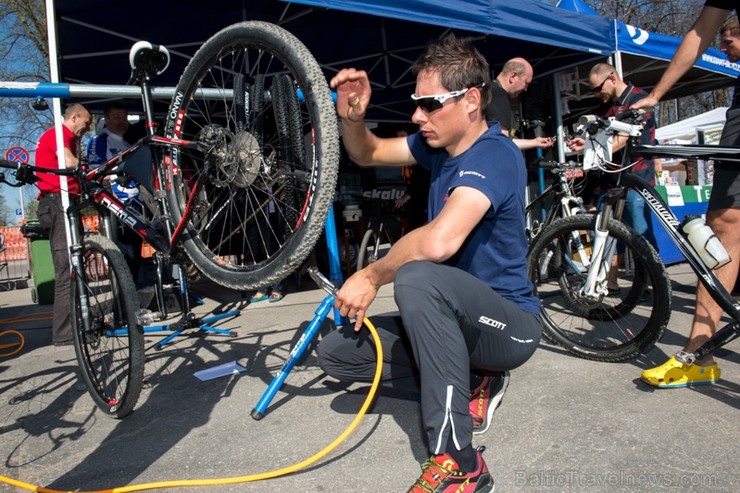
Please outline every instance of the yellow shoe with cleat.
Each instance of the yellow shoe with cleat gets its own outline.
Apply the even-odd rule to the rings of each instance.
[[[677,360],[673,355],[668,361],[657,367],[644,370],[641,376],[642,381],[650,385],[661,388],[674,388],[689,387],[714,384],[720,377],[721,371],[716,363],[706,366],[702,366],[695,364],[685,364]]]

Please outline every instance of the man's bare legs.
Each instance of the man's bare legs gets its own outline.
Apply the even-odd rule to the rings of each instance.
[[[728,264],[716,270],[715,273],[723,286],[728,292],[732,291],[736,281],[740,264],[740,209],[719,209],[707,213],[706,221],[720,240],[732,259]],[[697,289],[695,313],[690,336],[684,348],[687,352],[694,352],[715,333],[723,312],[722,308],[714,301],[704,286],[699,281]],[[711,354],[696,364],[703,366],[713,364],[713,358]]]

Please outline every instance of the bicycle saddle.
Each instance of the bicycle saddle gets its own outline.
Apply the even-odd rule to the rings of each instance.
[[[169,53],[166,47],[161,45],[154,45],[145,41],[138,41],[131,47],[129,55],[129,60],[132,71],[132,81],[149,80],[155,75],[161,74],[165,71],[169,64],[170,58]]]

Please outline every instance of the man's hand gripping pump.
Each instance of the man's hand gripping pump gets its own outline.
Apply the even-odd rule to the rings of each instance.
[[[282,367],[275,376],[263,395],[251,413],[251,417],[256,420],[262,419],[266,410],[274,396],[284,382],[287,376],[300,358],[306,348],[317,333],[320,326],[330,311],[334,304],[337,291],[337,287],[314,266],[308,269],[309,274],[316,284],[328,294],[316,310],[313,318],[296,344],[291,351]],[[375,374],[369,394],[365,404],[358,414],[358,418],[364,414],[373,398],[379,384],[382,372],[383,355],[381,342],[375,328],[367,317],[362,321],[371,333],[375,346],[378,360]]]

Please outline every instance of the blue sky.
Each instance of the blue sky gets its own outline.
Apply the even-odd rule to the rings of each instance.
[[[17,117],[26,118],[25,115],[4,114],[0,126],[0,154],[4,159],[7,149],[14,146],[21,146],[29,151],[33,164],[36,141],[44,129],[37,126],[30,115],[28,121],[19,122]],[[3,58],[3,71],[4,77],[9,77],[13,80],[26,80],[20,74],[35,73],[37,70],[31,62],[35,54],[38,55],[35,45],[28,40],[21,38]],[[16,209],[20,207],[20,190],[4,184],[0,186],[0,192],[5,199],[6,204],[10,210],[6,218],[10,224],[20,222],[21,216],[15,216]],[[9,15],[0,22],[0,27],[6,35],[19,31],[20,25],[14,16]],[[35,187],[25,186],[23,200],[26,205],[31,198],[35,198],[37,191]],[[18,130],[23,123],[36,127],[35,131]],[[8,138],[19,133],[22,137]],[[28,99],[26,103],[30,106],[32,99]]]

